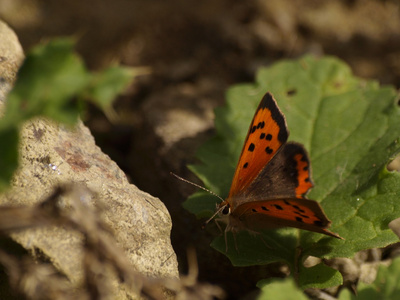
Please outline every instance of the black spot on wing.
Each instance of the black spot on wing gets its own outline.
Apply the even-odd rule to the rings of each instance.
[[[318,226],[323,227],[323,225],[322,221],[318,220],[314,221],[313,223]]]
[[[292,205],[295,209],[302,213],[306,212],[305,211],[296,205]]]
[[[265,138],[267,140],[271,141],[272,139],[272,135],[271,134],[267,134]]]
[[[273,153],[273,149],[271,149],[268,145],[265,149],[266,153],[268,154],[272,154]]]
[[[303,218],[309,219],[309,216],[303,214],[299,212],[295,211],[294,213],[301,216]]]
[[[255,148],[255,145],[252,143],[251,143],[248,148],[248,151],[253,152]]]
[[[283,209],[280,205],[275,204],[273,205],[276,209],[280,210],[284,210]]]

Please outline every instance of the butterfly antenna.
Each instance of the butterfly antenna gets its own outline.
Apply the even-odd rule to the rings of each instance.
[[[172,172],[169,173],[181,181],[182,181],[192,185],[205,191],[217,197],[223,202],[225,201],[224,199],[217,194],[210,190],[205,188],[204,187],[185,179]],[[203,223],[202,228],[203,230],[207,224],[213,219],[214,219],[216,215],[220,213],[226,206],[227,205],[223,205],[206,221]]]
[[[181,177],[172,172],[169,173],[178,179],[182,181],[192,185],[205,191],[217,197],[222,201],[224,201],[224,199],[222,198],[217,194],[208,189],[204,188],[204,187],[192,182]]]

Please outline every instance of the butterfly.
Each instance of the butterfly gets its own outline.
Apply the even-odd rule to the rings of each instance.
[[[227,226],[224,233],[229,231],[236,232],[243,230],[247,230],[251,232],[258,232],[264,229],[268,229],[284,227],[292,227],[324,234],[339,239],[343,238],[327,229],[331,223],[318,202],[306,198],[306,194],[314,186],[311,177],[310,162],[306,151],[301,144],[287,141],[289,134],[285,118],[272,95],[267,91],[260,103],[251,122],[235,172],[228,197],[217,206],[217,211],[211,219],[218,214],[227,220]]]

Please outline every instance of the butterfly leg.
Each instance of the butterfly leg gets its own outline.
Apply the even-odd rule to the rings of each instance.
[[[228,251],[228,239],[227,235],[228,231],[231,231],[229,230],[225,230],[224,234],[226,249],[226,254]],[[239,250],[236,237],[236,232],[232,232],[233,237],[236,251],[239,253]]]
[[[228,230],[225,230],[224,234],[226,249],[226,254],[228,251],[228,241],[227,234]],[[239,252],[237,244],[236,235],[233,231],[232,233],[234,240],[235,248],[237,252]]]
[[[226,254],[228,251],[228,247],[227,234],[227,230],[224,231],[224,236],[226,248]]]
[[[220,224],[221,222],[224,223],[225,223],[223,220],[219,219],[214,219],[215,221],[215,223],[220,231],[221,235],[223,231]]]
[[[260,233],[260,238],[261,240],[268,249],[275,249],[273,247],[269,246],[265,240],[263,238],[261,234]]]
[[[238,245],[237,244],[236,233],[234,232],[232,232],[234,240],[235,248],[237,252],[238,254],[239,252]]]
[[[248,229],[246,230],[250,233],[248,234],[259,237],[260,239],[263,243],[268,249],[274,249],[273,247],[269,246],[263,237],[262,233],[257,231],[249,230]]]

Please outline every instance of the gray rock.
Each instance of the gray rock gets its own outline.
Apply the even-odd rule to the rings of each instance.
[[[111,230],[118,245],[125,253],[132,264],[132,268],[141,274],[152,277],[167,277],[178,278],[177,259],[170,242],[171,218],[164,204],[158,199],[140,190],[135,186],[129,183],[125,175],[115,163],[97,147],[89,130],[80,122],[72,129],[42,118],[28,121],[22,128],[20,148],[20,166],[13,179],[10,190],[0,196],[0,205],[14,206],[16,205],[31,206],[41,202],[51,194],[55,186],[71,183],[88,188],[92,192],[83,198],[88,206],[102,207],[103,219]],[[83,273],[82,260],[83,256],[82,241],[82,234],[67,227],[57,226],[47,226],[11,233],[12,238],[35,256],[39,252],[41,257],[45,256],[73,285],[78,286],[82,281]],[[22,50],[15,35],[5,24],[0,22],[0,100],[4,99],[5,95],[10,89],[23,56]],[[129,293],[117,287],[119,299],[126,298]]]
[[[13,31],[4,23],[0,21],[0,102],[4,101],[5,96],[11,88],[13,83],[15,79],[18,68],[22,61],[24,57],[23,50],[19,42],[17,37]]]

